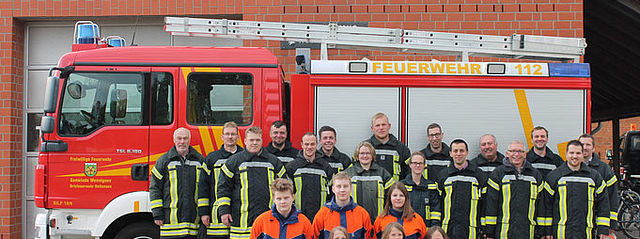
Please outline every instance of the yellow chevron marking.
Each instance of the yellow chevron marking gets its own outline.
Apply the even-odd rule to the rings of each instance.
[[[222,141],[223,127],[221,126],[214,126],[210,128],[213,130],[213,136],[215,140],[218,149],[220,149],[224,144],[224,142]]]
[[[221,72],[221,68],[217,68],[201,67],[195,67],[194,70],[194,72]]]
[[[182,67],[183,78],[185,82],[185,85],[187,85],[187,81],[189,73],[193,72],[192,71],[190,67]]]
[[[557,151],[557,153],[562,159],[566,161],[566,151],[567,145],[569,141],[567,141],[557,144],[558,153]]]
[[[203,155],[206,155],[211,152],[215,151],[212,141],[211,136],[209,132],[209,127],[205,126],[198,126],[199,133],[203,144],[205,149],[205,151]]]
[[[523,90],[514,89],[514,93],[518,107],[519,113],[521,118],[524,134],[527,141],[527,148],[533,147],[533,143],[530,134],[533,129],[533,125],[529,107],[525,91]]]
[[[101,168],[105,168],[123,165],[141,163],[145,163],[149,162],[149,158],[145,156],[146,157],[142,157],[124,161],[111,164],[102,166],[100,166]],[[157,161],[159,157],[168,152],[162,152],[162,153],[151,155],[150,158],[154,159],[154,158],[156,159],[152,161]]]

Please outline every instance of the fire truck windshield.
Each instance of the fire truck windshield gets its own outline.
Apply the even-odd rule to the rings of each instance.
[[[144,73],[84,73],[83,72],[70,74],[63,94],[60,120],[58,127],[61,136],[81,136],[86,135],[103,126],[108,125],[141,125],[143,122],[142,112],[143,86],[144,79],[147,78]]]

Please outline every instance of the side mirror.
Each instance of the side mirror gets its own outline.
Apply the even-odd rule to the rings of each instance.
[[[112,118],[122,118],[126,116],[127,104],[127,91],[122,89],[115,89],[111,91],[110,104],[110,114]]]
[[[69,85],[67,87],[67,91],[70,96],[74,99],[79,99],[83,98],[86,94],[85,90],[80,83],[75,82],[73,83],[69,83]]]
[[[54,117],[50,116],[44,116],[41,118],[40,131],[43,133],[53,133],[55,124],[55,120]]]
[[[45,89],[44,102],[44,112],[47,113],[54,113],[56,109],[58,87],[59,85],[59,78],[55,76],[51,76],[47,78],[47,80]]]

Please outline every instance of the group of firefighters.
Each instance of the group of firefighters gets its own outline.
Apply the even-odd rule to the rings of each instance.
[[[521,141],[510,141],[505,155],[497,151],[496,137],[488,133],[480,138],[480,155],[468,161],[468,145],[463,139],[455,139],[448,145],[442,142],[444,133],[440,125],[433,123],[426,128],[428,146],[415,153],[389,132],[391,126],[385,113],[376,113],[371,120],[372,137],[357,145],[352,158],[336,149],[336,130],[328,126],[321,127],[317,135],[310,132],[301,137],[301,150],[294,149],[287,138],[287,128],[284,122],[276,121],[270,127],[271,142],[263,149],[261,128],[252,126],[245,131],[244,148],[236,144],[239,138],[238,126],[232,122],[224,123],[222,135],[223,146],[204,157],[190,146],[190,131],[181,127],[174,132],[174,146],[160,158],[152,169],[150,188],[150,202],[153,216],[163,238],[196,237],[201,223],[205,227],[208,238],[256,239],[280,239],[303,238],[329,239],[333,228],[343,227],[352,239],[382,238],[386,226],[396,222],[402,225],[405,238],[418,239],[427,238],[427,228],[441,228],[452,239],[496,238],[606,238],[615,226],[619,201],[616,175],[608,165],[600,160],[594,152],[594,138],[587,133],[567,143],[566,161],[546,147],[549,132],[543,127],[535,127],[530,133],[534,146],[528,150]]]

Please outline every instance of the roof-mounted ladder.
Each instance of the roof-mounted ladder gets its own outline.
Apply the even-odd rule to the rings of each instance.
[[[331,23],[327,25],[274,22],[246,21],[239,20],[165,17],[165,30],[175,36],[196,36],[243,39],[251,39],[314,43],[321,43],[321,60],[328,60],[327,48],[331,48],[404,52],[421,53],[433,55],[455,55],[462,61],[468,61],[470,56],[544,60],[567,62],[579,62],[580,58],[585,53],[586,43],[585,38],[574,38],[542,36],[515,34],[506,37],[489,35],[453,33],[352,26],[344,26]]]

